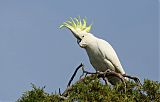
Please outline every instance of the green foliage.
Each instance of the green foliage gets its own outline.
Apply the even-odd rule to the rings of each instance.
[[[39,88],[38,86],[38,88],[34,85],[32,83],[32,87],[33,89],[29,91],[25,92],[24,93],[21,98],[16,101],[19,102],[56,102],[53,100],[58,100],[59,99],[58,95],[55,95],[51,94],[51,95],[45,92],[44,93],[44,88],[46,87]]]
[[[80,102],[93,102],[136,102],[160,102],[160,83],[155,81],[148,80],[144,80],[144,84],[141,87],[136,84],[133,82],[127,82],[127,84],[126,93],[124,90],[124,85],[122,84],[121,83],[115,86],[111,86],[105,85],[100,80],[95,77],[87,77],[83,80],[78,82],[73,85],[71,89],[67,91],[67,99],[64,99],[59,96],[61,95],[55,94],[49,94],[45,92],[44,91],[44,87],[42,88],[38,88],[33,85],[32,84],[33,89],[30,91],[25,92],[20,99],[17,100],[17,102],[64,102],[75,102],[73,101]]]

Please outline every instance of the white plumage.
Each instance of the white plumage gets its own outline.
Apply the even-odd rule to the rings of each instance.
[[[68,22],[63,24],[61,27],[67,27],[73,34],[77,39],[77,41],[80,47],[85,49],[88,55],[90,62],[97,72],[98,71],[103,71],[103,72],[107,70],[107,69],[111,69],[111,70],[116,72],[118,73],[125,74],[125,72],[116,53],[115,51],[110,44],[106,41],[102,39],[95,37],[93,34],[89,33],[91,26],[91,25],[87,27],[86,25],[86,21],[87,20],[83,19],[83,26],[80,19],[79,21],[79,23],[77,18],[74,19],[77,21],[77,24],[75,23],[73,19],[72,18],[72,22],[68,21]],[[115,83],[121,80],[120,79],[114,76],[110,76],[109,78],[108,76],[109,81],[113,84],[117,84]]]
[[[110,44],[104,40],[100,39],[96,37],[91,34],[88,33],[88,35],[84,36],[80,43],[79,42],[80,47],[85,48],[86,51],[89,57],[89,59],[93,67],[98,71],[104,71],[109,68],[110,69],[120,73],[125,74],[125,73],[120,62],[116,53]]]
[[[115,51],[109,43],[102,39],[100,39],[96,37],[91,34],[88,33],[88,35],[84,36],[81,41],[80,40],[79,46],[85,49],[88,55],[90,62],[97,72],[98,71],[103,71],[103,72],[107,70],[108,69],[110,69],[116,72],[123,74],[125,74],[125,73],[124,69],[123,69],[118,57]],[[108,79],[112,84],[116,84],[116,82],[120,81],[120,79],[114,76],[110,77],[108,77]]]

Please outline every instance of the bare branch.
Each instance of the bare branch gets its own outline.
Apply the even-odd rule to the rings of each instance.
[[[110,76],[114,76],[119,78],[124,85],[124,89],[126,93],[126,86],[125,77],[130,78],[128,79],[132,79],[139,85],[143,85],[139,82],[141,81],[136,77],[124,74],[118,73],[109,69],[108,69],[104,72],[98,72],[100,71],[93,72],[89,72],[85,70],[84,69],[84,65],[81,63],[76,69],[74,72],[74,73],[68,83],[67,88],[61,95],[60,89],[59,88],[59,93],[61,97],[61,98],[66,99],[68,95],[68,93],[71,89],[72,91],[73,85],[71,85],[71,83],[73,80],[76,74],[81,67],[83,72],[82,75],[80,77],[80,79],[73,84],[75,84],[81,82],[85,79],[85,77],[90,77],[94,78],[91,76],[96,75],[98,75],[95,77],[102,78],[104,80],[106,85],[110,85],[110,84],[107,77]],[[82,76],[84,76],[85,73],[85,75],[84,79]],[[86,76],[89,74],[90,74],[90,76]]]
[[[69,87],[75,76],[77,72],[83,65],[82,62],[76,69],[74,73],[69,81],[68,85],[66,86]]]
[[[61,95],[61,91],[59,87],[59,95]]]
[[[69,98],[61,95],[58,95],[59,98],[65,100],[66,100],[68,99]]]
[[[133,79],[139,86],[143,86],[142,85],[138,77],[128,75],[124,74],[123,73],[123,77],[128,77],[126,78]]]

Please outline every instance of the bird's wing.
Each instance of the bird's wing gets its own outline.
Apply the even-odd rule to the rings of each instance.
[[[115,66],[115,71],[118,72],[123,73],[121,74],[125,74],[125,73],[124,69],[123,69],[121,64],[115,51],[109,43],[102,39],[98,39],[97,42],[99,49],[99,50],[102,54],[104,56],[105,60],[109,61],[112,65],[113,63],[114,68]]]

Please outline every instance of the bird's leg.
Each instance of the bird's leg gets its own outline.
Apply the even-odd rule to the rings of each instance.
[[[116,72],[109,69],[108,68],[105,72],[105,76],[107,77],[108,76],[115,76],[119,78],[120,78],[120,79],[124,85],[125,93],[126,91],[126,84],[125,79],[122,74]]]
[[[105,82],[106,85],[110,85],[110,84],[107,77],[106,78],[106,73],[104,72],[96,71],[97,75],[98,78],[102,78]]]

